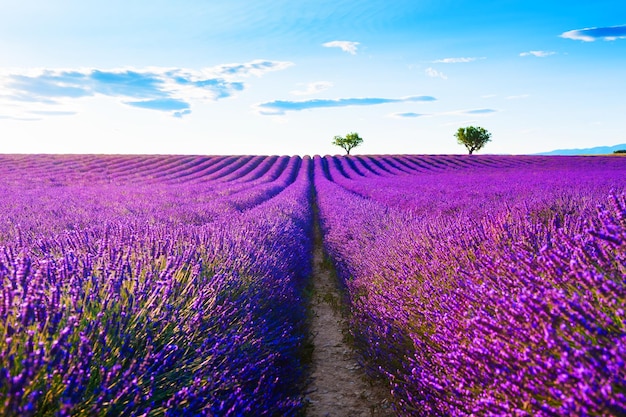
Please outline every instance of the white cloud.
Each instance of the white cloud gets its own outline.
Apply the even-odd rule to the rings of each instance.
[[[404,118],[412,118],[425,117],[429,117],[433,115],[429,114],[411,112],[402,112],[400,113],[393,113],[389,115],[390,117],[403,119]]]
[[[429,77],[447,79],[447,76],[441,72],[431,67],[430,67],[425,70],[426,75],[430,76]]]
[[[442,112],[434,114],[436,116],[459,115],[485,116],[487,116],[498,112],[498,110],[489,108],[478,108],[476,109],[471,109],[457,110],[445,112]]]
[[[337,47],[344,51],[353,55],[355,55],[357,50],[357,46],[359,45],[359,42],[347,41],[331,41],[323,44],[322,45],[322,46],[327,47]]]
[[[507,96],[506,99],[510,100],[525,99],[531,96],[528,94],[522,94],[520,95],[515,95]]]
[[[439,59],[432,62],[435,63],[444,63],[448,64],[461,63],[467,63],[472,62],[478,60],[486,59],[486,57],[452,57],[450,58]]]
[[[518,55],[523,57],[527,56],[544,57],[545,57],[553,55],[557,54],[555,53],[557,52],[549,51],[530,51],[526,52],[523,52]]]
[[[283,115],[289,111],[301,111],[310,109],[355,106],[368,106],[392,103],[421,102],[426,102],[435,101],[436,98],[429,96],[406,96],[408,97],[394,98],[366,97],[352,98],[326,99],[311,99],[298,101],[284,100],[275,100],[270,102],[260,103],[255,106],[258,113],[262,115]]]
[[[282,70],[294,64],[290,62],[258,60],[237,64],[227,64],[200,69],[149,67],[140,69],[130,68],[99,69],[95,68],[0,70],[0,111],[5,119],[9,117],[20,119],[29,118],[33,115],[42,116],[58,116],[76,113],[70,106],[89,97],[106,97],[128,106],[168,113],[176,117],[181,117],[190,113],[191,104],[198,102],[214,101],[235,95],[246,88],[242,79],[251,76],[261,76],[267,72]]]
[[[283,70],[295,64],[291,62],[285,61],[254,60],[249,62],[240,64],[241,63],[224,64],[203,69],[201,72],[204,76],[222,77],[226,78],[231,77],[241,78],[239,77],[261,76],[268,72]]]
[[[322,81],[317,81],[319,82],[314,82],[306,84],[306,88],[303,90],[295,90],[290,92],[291,94],[296,95],[310,95],[318,93],[326,90],[333,86],[332,82]]]
[[[402,112],[389,114],[390,117],[397,118],[409,118],[436,117],[454,115],[461,115],[486,116],[498,112],[498,110],[489,108],[478,108],[476,109],[470,109],[447,111],[446,112],[428,113]]]
[[[563,38],[575,40],[580,40],[586,42],[592,42],[599,39],[609,41],[613,41],[619,39],[626,39],[626,25],[618,25],[620,26],[604,27],[597,27],[578,29],[565,32],[559,36]]]

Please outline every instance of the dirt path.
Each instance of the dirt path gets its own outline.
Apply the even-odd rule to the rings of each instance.
[[[355,359],[351,349],[344,339],[344,332],[347,332],[347,322],[342,316],[340,309],[341,297],[333,271],[325,262],[319,227],[315,227],[315,239],[313,277],[312,318],[313,346],[312,367],[312,381],[309,387],[307,417],[385,417],[394,415],[386,397],[384,389],[372,386],[368,381],[364,371]]]

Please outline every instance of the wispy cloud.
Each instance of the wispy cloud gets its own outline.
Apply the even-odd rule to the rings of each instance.
[[[542,51],[532,50],[534,51],[523,52],[518,55],[523,57],[528,56],[533,56],[543,58],[541,57],[546,57],[551,56],[556,54],[556,52],[552,51]]]
[[[212,74],[217,77],[224,77],[235,76],[240,77],[261,76],[268,72],[274,71],[283,70],[293,65],[293,62],[283,61],[255,60],[250,62],[241,64],[225,64],[205,69],[202,72],[208,75]]]
[[[388,116],[398,118],[407,118],[430,117],[435,117],[451,115],[485,115],[495,113],[497,112],[497,110],[488,108],[478,108],[480,109],[475,109],[457,110],[444,112],[432,113],[417,113],[411,112],[397,113],[393,113]]]
[[[355,55],[357,50],[357,46],[359,45],[359,42],[347,41],[341,41],[335,40],[337,41],[332,41],[322,44],[322,46],[327,47],[335,47],[339,48],[345,52]]]
[[[317,81],[319,82],[314,82],[306,84],[305,90],[295,90],[290,92],[291,94],[296,95],[310,95],[319,93],[328,89],[334,85],[330,82],[324,81]]]
[[[619,26],[603,27],[595,27],[579,29],[568,31],[561,34],[560,37],[568,39],[585,41],[586,42],[592,42],[596,40],[602,40],[611,41],[619,39],[626,39],[626,25],[617,25]]]
[[[410,96],[401,98],[351,98],[329,99],[316,99],[297,101],[279,100],[258,104],[256,107],[260,114],[267,115],[282,115],[289,111],[300,111],[309,109],[320,108],[358,106],[366,106],[393,103],[412,102],[418,102],[435,101],[436,99],[430,96]]]
[[[426,68],[425,73],[427,76],[435,78],[447,79],[447,76],[443,73],[433,68],[429,67],[430,68]]]
[[[390,114],[391,117],[398,118],[416,118],[426,116],[432,116],[432,114],[426,114],[411,112],[403,112],[401,113],[394,113]]]
[[[58,106],[71,103],[86,97],[110,97],[128,106],[170,113],[178,118],[189,113],[192,102],[213,101],[232,96],[246,87],[240,79],[252,76],[261,76],[270,71],[277,71],[289,67],[293,63],[275,61],[257,60],[241,64],[228,64],[197,70],[181,68],[161,68],[155,67],[143,69],[125,68],[105,70],[101,69],[40,69],[0,72],[0,102],[10,103],[15,107],[21,107],[25,114],[52,115],[68,114],[66,110],[58,110]],[[30,104],[37,105],[41,108],[33,109]]]
[[[463,63],[467,63],[472,62],[478,60],[486,59],[486,57],[452,57],[448,58],[445,58],[432,61],[434,63],[443,63],[448,64]]]
[[[457,112],[457,114],[475,114],[473,115],[480,114],[488,114],[497,112],[497,110],[487,108],[483,108],[481,109],[477,109],[465,110]]]
[[[144,100],[142,101],[124,102],[124,104],[140,108],[163,111],[179,111],[189,109],[190,105],[185,101],[172,98],[161,98],[163,99]]]
[[[182,110],[173,112],[173,114],[172,115],[177,118],[182,118],[182,117],[191,113],[191,110],[189,109],[186,109]]]

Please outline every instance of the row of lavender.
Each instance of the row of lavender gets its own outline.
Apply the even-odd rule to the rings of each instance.
[[[174,227],[187,224],[202,225],[234,212],[246,210],[275,195],[294,180],[300,166],[300,158],[278,157],[211,157],[185,158],[177,156],[152,157],[112,156],[71,156],[43,155],[39,156],[7,156],[0,160],[0,193],[8,197],[3,200],[3,215],[0,219],[0,239],[14,240],[18,231],[26,238],[73,229],[84,229],[94,223],[103,224],[115,219],[131,217],[137,221]]]
[[[626,414],[626,324],[624,314],[626,295],[626,159],[606,157],[493,157],[489,156],[407,157],[388,158],[314,157],[314,181],[326,247],[336,265],[351,308],[351,331],[370,371],[388,381],[399,415],[515,415],[519,416],[616,415]]]
[[[0,244],[0,415],[294,415],[302,409],[301,387],[305,378],[301,360],[306,334],[302,289],[309,274],[311,249],[310,158],[290,157],[207,157],[41,156],[5,156],[2,165]]]
[[[294,414],[301,408],[302,367],[297,359],[305,334],[300,293],[310,262],[309,158],[268,157],[102,156],[40,156],[4,156],[0,163],[2,210],[0,229],[2,296],[0,308],[2,323],[0,390],[5,414],[251,414]],[[328,247],[347,286],[354,315],[354,335],[376,371],[389,378],[399,412],[406,414],[617,414],[624,408],[624,283],[624,203],[616,198],[613,216],[607,211],[589,234],[584,230],[597,202],[604,201],[611,188],[623,190],[624,160],[605,158],[585,158],[383,156],[315,159],[316,186]]]

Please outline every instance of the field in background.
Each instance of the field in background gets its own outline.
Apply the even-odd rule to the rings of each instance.
[[[624,321],[626,258],[626,159],[607,157],[485,156],[360,156],[346,157],[51,155],[0,155],[0,415],[82,414],[175,415],[298,415],[305,407],[308,338],[306,288],[311,272],[313,209],[318,209],[325,247],[336,268],[350,314],[352,341],[370,374],[387,382],[398,415],[617,415],[626,412],[626,327]]]

